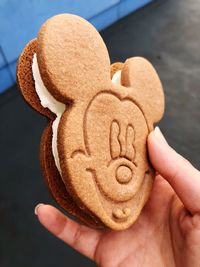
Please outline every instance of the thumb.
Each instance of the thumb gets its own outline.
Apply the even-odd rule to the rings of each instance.
[[[149,134],[148,141],[148,147],[150,159],[151,162],[156,171],[167,180],[183,203],[186,208],[193,214],[200,211],[200,172],[195,168],[184,158],[180,155],[173,149],[169,146],[161,132],[157,126],[154,131]]]

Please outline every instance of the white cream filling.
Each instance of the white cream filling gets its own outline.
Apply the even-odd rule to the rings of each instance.
[[[47,108],[56,115],[56,119],[54,121],[52,125],[52,151],[55,162],[55,164],[61,176],[62,176],[61,171],[59,158],[58,154],[57,143],[57,132],[60,119],[64,111],[65,111],[66,105],[56,100],[47,89],[44,84],[41,77],[37,61],[37,57],[35,53],[33,57],[32,69],[33,77],[35,82],[35,86],[36,92],[40,100],[41,104],[44,108]],[[116,84],[121,84],[121,69],[114,74],[112,78],[112,82]]]
[[[113,75],[112,80],[113,83],[121,85],[121,70],[119,70]]]
[[[54,121],[52,125],[52,130],[53,134],[52,139],[52,151],[56,166],[60,173],[61,174],[60,162],[59,161],[57,146],[57,131],[59,122],[62,115],[65,109],[65,104],[62,103],[56,100],[50,93],[45,86],[42,80],[38,66],[36,54],[34,54],[33,59],[32,69],[33,77],[35,82],[35,86],[36,92],[40,100],[41,104],[44,108],[47,108],[56,115],[56,119]]]

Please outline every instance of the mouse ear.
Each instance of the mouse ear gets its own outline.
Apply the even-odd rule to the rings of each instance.
[[[39,67],[42,77],[43,82],[51,93],[60,101],[73,101],[78,98],[85,97],[93,95],[101,89],[110,84],[110,62],[107,49],[100,35],[90,23],[83,19],[77,16],[69,14],[62,14],[53,17],[46,21],[39,32],[38,41],[37,55]]]
[[[121,77],[121,81],[123,86],[130,87],[133,89],[132,94],[136,97],[139,104],[146,115],[150,119],[152,123],[156,123],[162,118],[164,111],[164,95],[161,82],[156,71],[149,61],[141,57],[135,57],[127,60],[124,64],[122,71]]]

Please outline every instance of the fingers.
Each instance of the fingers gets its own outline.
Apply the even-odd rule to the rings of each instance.
[[[85,226],[79,224],[67,217],[54,207],[49,205],[40,204],[36,207],[35,212],[41,224],[57,237],[84,255],[88,257],[93,260],[94,258],[96,248],[100,238],[101,233],[98,231]]]
[[[170,184],[181,200],[186,208],[193,214],[200,211],[200,172],[196,169],[185,159],[169,146],[157,127],[148,137],[148,146],[150,159],[152,164],[158,173],[162,175]]]

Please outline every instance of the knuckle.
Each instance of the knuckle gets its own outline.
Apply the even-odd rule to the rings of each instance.
[[[178,179],[180,178],[181,174],[181,173],[179,169],[175,169],[174,173],[171,175],[170,179],[170,183],[172,183]]]
[[[78,246],[80,243],[82,236],[82,227],[80,226],[79,225],[75,231],[73,238],[73,245],[74,247],[78,247]]]

